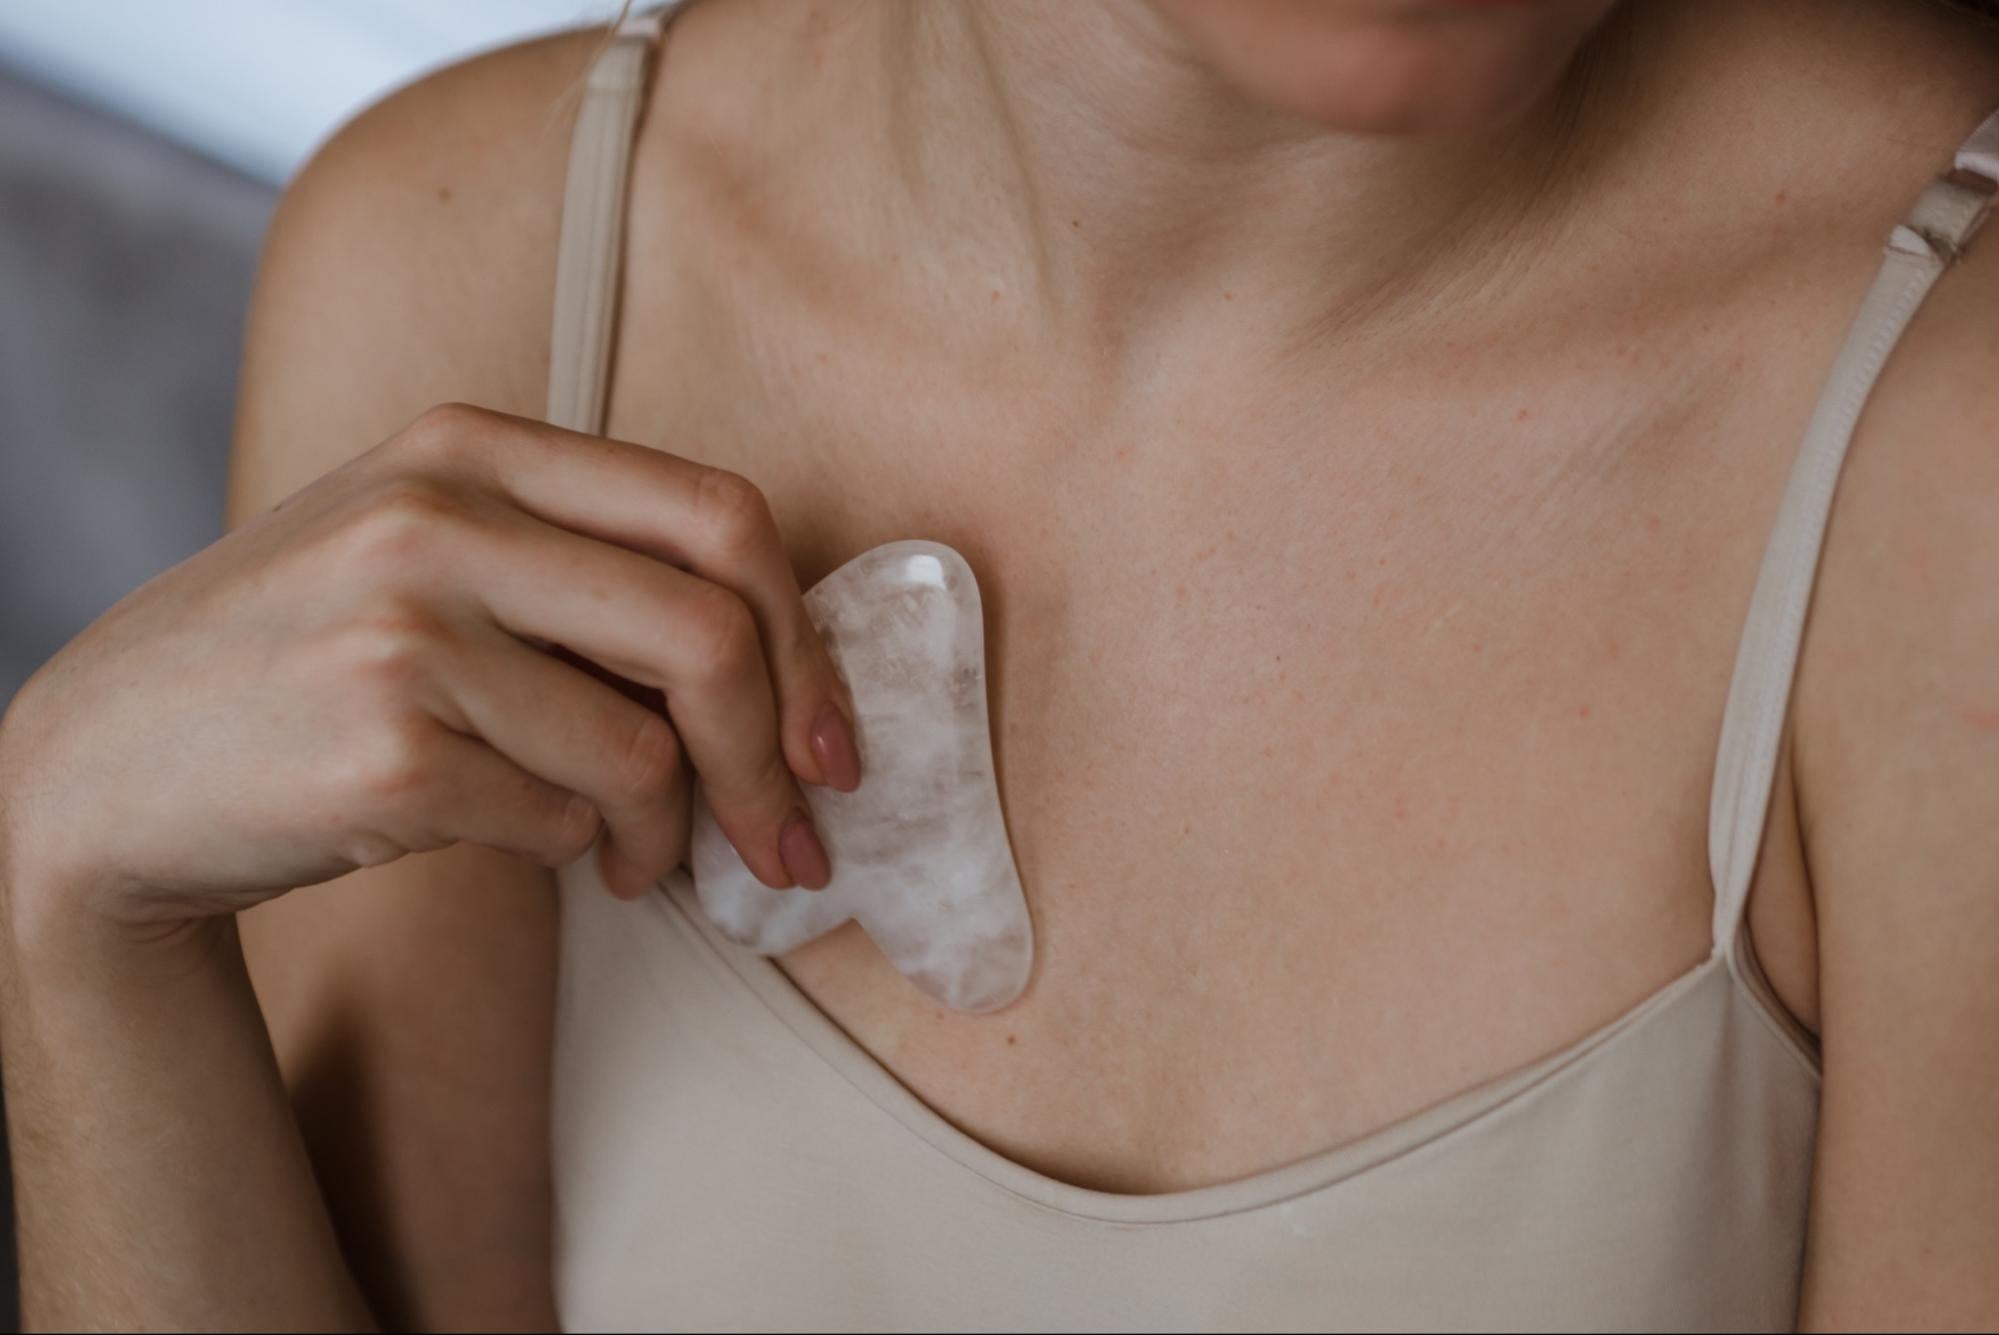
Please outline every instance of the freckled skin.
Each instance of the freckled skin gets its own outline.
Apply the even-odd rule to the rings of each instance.
[[[1883,234],[1945,151],[1989,108],[1999,69],[1925,6],[1818,0],[1648,0],[1619,12],[1661,25],[1607,108],[1642,112],[1604,175],[1575,177],[1577,209],[1553,234],[1530,227],[1433,290],[1391,271],[1372,245],[1423,223],[1407,202],[1339,231],[1359,171],[1324,206],[1288,189],[1251,203],[1246,157],[1207,142],[1191,213],[1149,209],[1162,182],[1086,170],[1074,195],[1016,189],[1020,158],[944,143],[921,172],[940,188],[904,199],[857,145],[881,145],[847,52],[800,40],[790,0],[688,7],[636,155],[610,434],[687,452],[764,490],[805,583],[871,544],[928,535],[964,550],[991,588],[993,723],[1005,744],[1000,777],[1045,950],[1038,988],[1003,1023],[908,1002],[904,984],[855,932],[786,961],[797,984],[917,1095],[1009,1157],[1072,1182],[1151,1192],[1229,1179],[1368,1133],[1461,1088],[1545,1054],[1655,990],[1707,950],[1711,901],[1701,837],[1717,715],[1742,610],[1796,434]],[[565,38],[400,98],[288,207],[246,380],[248,496],[267,504],[446,398],[541,412],[548,364],[546,295],[563,182],[559,118],[602,34]],[[504,1280],[546,1274],[548,989],[531,968],[473,969],[493,940],[546,946],[547,896],[536,883],[497,895],[492,863],[363,874],[360,889],[279,906],[294,926],[260,928],[265,1002],[283,1056],[329,1040],[362,1055],[377,1078],[346,1099],[323,1079],[298,1096],[355,1156],[321,1174],[357,1254],[398,1251],[385,1294],[414,1296],[430,1325],[553,1327],[553,1310],[488,1304]],[[1497,40],[1427,43],[1400,0],[1184,0],[1162,12],[1172,59],[1279,113],[1341,130],[1479,132],[1575,44],[1560,29],[1606,5],[1479,6]],[[1857,551],[1851,580],[1910,570],[1907,553],[1991,437],[1958,459],[1932,448],[1951,434],[1906,409],[1842,505],[1944,479],[1914,519],[1859,529],[1843,514],[1830,562]],[[1817,941],[1787,751],[1753,902],[1751,934],[1781,1000],[1811,1017]],[[1886,614],[1944,600],[1827,586],[1815,612],[1821,680],[1864,669]],[[1980,352],[1912,396],[1935,408],[1989,379],[1990,286],[1965,287],[1972,310],[1918,356],[1898,356],[1891,375],[1946,363],[1955,339]],[[1972,883],[1966,863],[1908,881],[1918,812],[1890,809],[1893,846],[1867,891]],[[1932,1202],[1847,1215],[1862,1241],[1821,1273],[1875,1277],[1863,1266]],[[1999,712],[1970,675],[1927,716],[1983,746]],[[989,101],[911,120],[913,142],[1006,121]],[[1927,1092],[1936,1071],[1975,1064],[1914,1061],[1867,1084]],[[1848,1146],[1847,1161],[1899,1164],[1933,1153],[1912,1141]],[[1152,164],[1225,119],[1156,123]],[[1915,1300],[1938,1289],[1928,1256],[1875,1288]],[[1041,206],[1039,256],[1006,254],[996,236]],[[1864,1070],[1934,1043],[1950,1026],[1909,1024]],[[1451,250],[1480,209],[1443,209],[1435,249]],[[144,1247],[62,1247],[51,1255],[95,1264]],[[1313,304],[1399,275],[1379,301]],[[1392,615],[1362,568],[1397,569]],[[1117,84],[1123,62],[1101,62],[1070,90]],[[216,1099],[218,1123],[277,1097]],[[1194,596],[1177,595],[1191,553],[1207,551]],[[1817,717],[1862,724],[1834,690]],[[1961,1170],[1932,1181],[1937,1199],[1977,1179]],[[1975,254],[1945,285],[1986,282]]]

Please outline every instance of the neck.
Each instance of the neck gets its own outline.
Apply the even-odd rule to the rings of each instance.
[[[909,217],[983,244],[998,297],[1019,298],[1088,340],[1128,346],[1186,309],[1233,302],[1287,341],[1392,317],[1399,312],[1498,288],[1560,224],[1609,134],[1593,88],[1605,60],[1604,35],[1532,105],[1475,134],[1345,135],[1253,103],[1207,66],[1142,3],[1071,4],[1068,0],[1009,0],[1004,4],[877,6],[865,84],[880,101],[881,142],[890,148]]]
[[[731,34],[714,43],[675,38],[709,50],[708,70],[669,118],[715,183],[712,198],[826,311],[878,331],[922,328],[929,353],[959,347],[983,365],[1013,353],[1037,375],[1068,365],[1113,388],[1133,369],[1227,349],[1250,364],[1414,328],[1448,309],[1460,331],[1482,310],[1504,319],[1504,301],[1560,252],[1571,259],[1579,219],[1601,244],[1613,195],[1625,205],[1611,240],[1629,250],[1659,210],[1624,186],[1658,174],[1659,153],[1636,148],[1638,136],[1665,143],[1653,89],[1670,88],[1735,37],[1732,0],[1629,0],[1535,102],[1473,133],[1344,134],[1247,99],[1138,0],[876,4],[745,0],[693,9],[678,26]],[[1616,167],[1642,158],[1645,174]]]

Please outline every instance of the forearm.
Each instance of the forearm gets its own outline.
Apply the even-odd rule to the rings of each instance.
[[[0,1027],[17,1208],[23,1313],[30,1328],[332,1329],[369,1327],[372,1320],[346,1268],[307,1159],[246,974],[232,918],[220,918],[163,939],[138,941],[112,930],[20,928],[18,912],[10,935]],[[6,886],[14,904],[49,887]]]

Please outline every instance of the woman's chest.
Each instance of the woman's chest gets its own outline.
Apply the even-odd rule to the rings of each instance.
[[[1116,424],[1096,435],[1030,421],[965,423],[954,434],[823,420],[811,439],[717,411],[700,458],[743,472],[765,488],[807,585],[866,547],[909,536],[950,543],[971,561],[986,603],[988,689],[1002,804],[1037,932],[1037,972],[1024,999],[994,1017],[943,1012],[902,981],[851,925],[781,961],[798,986],[921,1098],[979,1140],[1054,1177],[1125,1192],[1169,1190],[1237,1177],[1358,1136],[1573,1041],[1657,990],[1708,951],[1705,805],[1731,656],[1778,470],[1767,463],[1722,505],[1703,497],[1699,450],[1659,436],[1566,449],[1521,430],[1523,445],[1357,417],[1318,431],[1201,422]]]

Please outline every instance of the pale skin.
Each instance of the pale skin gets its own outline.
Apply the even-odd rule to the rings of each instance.
[[[1736,633],[1796,437],[1890,225],[1999,95],[1999,47],[1903,0],[1675,0],[1620,12],[1570,67],[1602,4],[1505,6],[1445,22],[1397,5],[945,8],[842,8],[735,0],[696,7],[676,26],[636,151],[623,319],[608,431],[616,445],[538,428],[568,103],[598,37],[563,38],[483,58],[405,91],[346,129],[286,194],[253,309],[227,539],[119,606],[31,682],[0,727],[8,961],[4,1033],[28,1320],[43,1326],[549,1326],[551,871],[603,826],[628,891],[678,858],[690,778],[719,785],[742,851],[775,884],[795,785],[829,780],[812,724],[838,687],[796,614],[797,589],[873,543],[921,534],[965,551],[987,591],[996,760],[1041,951],[1030,994],[1002,1016],[975,1021],[929,1006],[850,929],[783,960],[794,981],[924,1099],[990,1146],[1056,1178],[1143,1193],[1235,1178],[1356,1137],[1576,1039],[1679,975],[1707,952],[1706,787]],[[1862,421],[1836,507],[1751,907],[1751,940],[1782,1004],[1823,1042],[1825,1080],[1800,1324],[1814,1328],[1999,1324],[1999,467],[1999,264],[1989,243],[1944,278]],[[541,651],[551,640],[667,693],[666,719]]]

